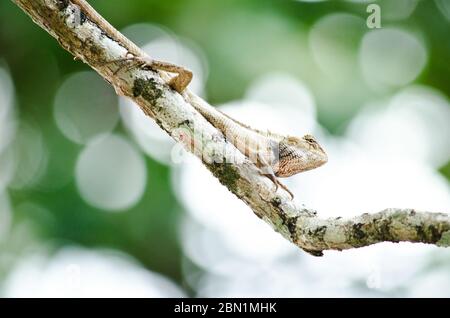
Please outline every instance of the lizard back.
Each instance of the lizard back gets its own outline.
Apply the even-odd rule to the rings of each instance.
[[[210,105],[192,93],[186,92],[185,94],[193,107],[215,127],[220,130],[227,140],[233,144],[236,148],[259,167],[273,167],[278,159],[278,144],[283,137],[269,132],[265,133],[259,130],[255,129],[236,120]]]

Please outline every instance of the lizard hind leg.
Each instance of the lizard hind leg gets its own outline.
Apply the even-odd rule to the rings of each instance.
[[[136,67],[141,67],[147,64],[134,56],[128,56],[126,57],[112,60],[101,63],[99,65],[104,66],[112,64],[119,64],[118,68],[112,74],[117,75],[121,70],[128,71]],[[126,66],[125,62],[131,63],[130,64]]]
[[[190,83],[193,77],[193,73],[189,70],[177,65],[171,63],[155,60],[145,56],[143,57],[131,55],[126,57],[114,60],[108,61],[102,64],[102,66],[109,64],[120,63],[119,67],[115,70],[113,74],[115,75],[123,70],[128,71],[134,68],[138,68],[147,67],[155,71],[159,70],[167,72],[177,74],[169,82],[168,84],[179,93],[182,93]],[[131,63],[125,68],[125,62]]]
[[[275,185],[276,187],[275,191],[277,191],[279,187],[280,187],[288,193],[291,197],[291,199],[294,199],[294,196],[292,192],[282,183],[278,180],[274,174],[262,174],[271,180]]]
[[[190,83],[193,77],[193,73],[189,70],[185,68],[171,63],[155,60],[151,60],[148,64],[154,69],[160,70],[176,74],[170,81],[169,85],[178,92],[182,93]]]

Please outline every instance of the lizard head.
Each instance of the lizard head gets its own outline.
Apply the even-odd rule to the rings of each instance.
[[[283,138],[279,143],[279,160],[276,165],[275,169],[275,175],[279,177],[288,177],[304,171],[310,170],[321,166],[327,162],[328,156],[312,135],[306,135],[301,138],[290,136]]]

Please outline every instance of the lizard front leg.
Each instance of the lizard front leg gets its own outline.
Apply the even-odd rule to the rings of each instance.
[[[294,196],[292,192],[282,183],[281,183],[275,175],[272,165],[269,164],[265,157],[258,152],[257,157],[257,166],[259,166],[260,171],[261,175],[262,175],[268,178],[274,183],[276,187],[275,191],[277,191],[279,187],[280,187],[290,194],[292,200],[293,198],[294,200]]]
[[[277,177],[273,174],[262,174],[262,175],[267,177],[268,178],[274,183],[276,187],[276,192],[278,189],[278,187],[280,187],[286,191],[287,192],[288,192],[291,197],[291,199],[294,199],[294,195],[293,194],[284,184],[279,181]]]

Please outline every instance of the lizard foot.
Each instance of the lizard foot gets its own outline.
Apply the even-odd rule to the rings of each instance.
[[[186,88],[190,83],[193,77],[193,73],[189,70],[177,65],[162,61],[154,60],[148,57],[141,57],[132,55],[124,58],[113,60],[103,63],[103,65],[115,63],[120,63],[121,65],[117,68],[113,74],[115,75],[122,70],[129,71],[130,69],[147,67],[155,71],[159,70],[167,72],[176,74],[168,83],[171,87],[181,94]],[[125,65],[124,62],[131,62],[131,64],[124,68]]]
[[[291,199],[294,199],[294,196],[292,192],[282,183],[277,179],[275,175],[271,174],[262,174],[267,177],[274,183],[276,187],[275,191],[277,191],[279,187],[280,187],[288,193],[291,197]]]
[[[153,69],[160,70],[176,74],[169,82],[169,85],[179,93],[181,94],[191,82],[193,77],[193,73],[189,70],[177,65],[161,61],[155,60],[150,60],[146,63]]]

